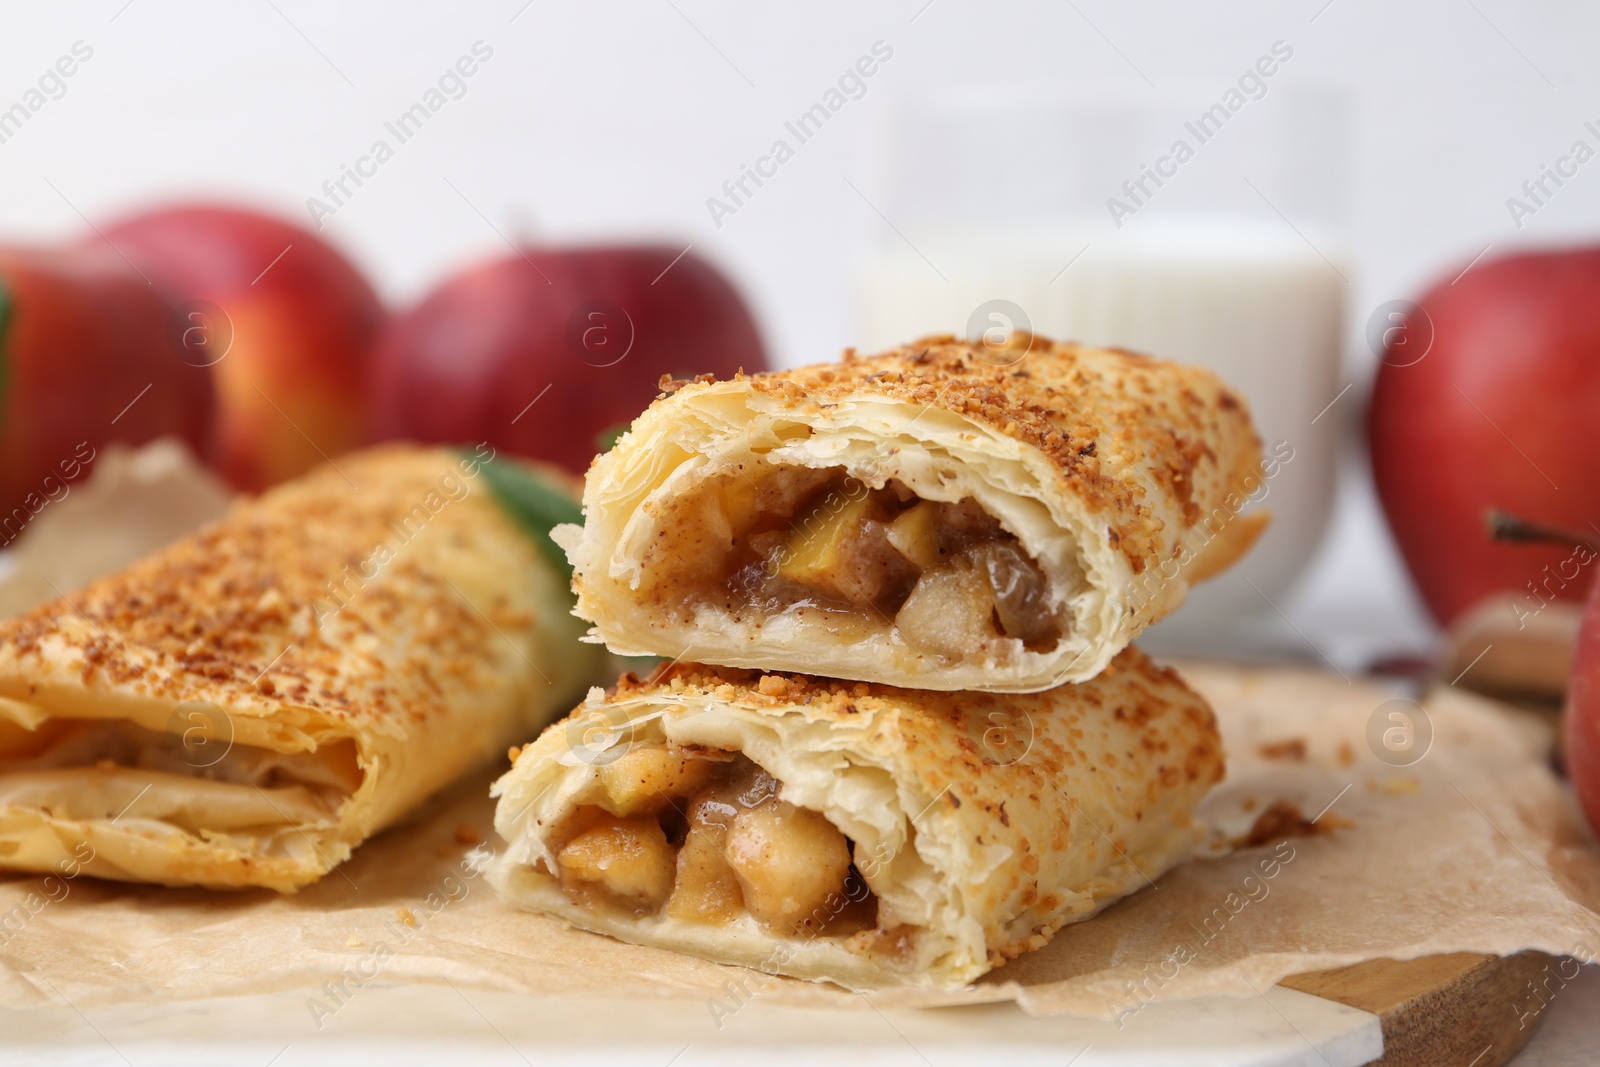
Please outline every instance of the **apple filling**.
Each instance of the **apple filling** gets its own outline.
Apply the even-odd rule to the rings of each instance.
[[[852,627],[839,616],[851,616],[861,636],[893,628],[914,649],[957,661],[1001,638],[1013,639],[1030,651],[1050,651],[1065,634],[1062,616],[1051,603],[1049,578],[1013,535],[970,496],[954,503],[923,499],[895,478],[875,490],[839,469],[819,470],[760,462],[707,479],[704,490],[679,505],[682,512],[660,526],[677,531],[673,544],[659,544],[661,566],[684,580],[686,609],[713,603],[734,618],[757,623],[782,613],[808,610],[827,613],[835,629]],[[691,539],[687,530],[710,531]]]
[[[46,718],[29,729],[11,718],[0,717],[0,807],[30,809],[50,817],[81,821],[111,820],[126,826],[158,824],[206,839],[218,834],[273,835],[291,827],[330,823],[363,780],[353,741],[343,740],[311,752],[287,753],[214,739],[202,745],[186,745],[184,735],[149,729],[127,720]]]
[[[822,815],[780,799],[780,782],[740,753],[659,743],[635,746],[613,762],[596,768],[596,777],[554,835],[555,874],[567,898],[582,907],[637,916],[664,916],[691,923],[724,925],[748,916],[766,931],[781,936],[848,936],[875,928],[877,901],[853,861],[853,843]]]

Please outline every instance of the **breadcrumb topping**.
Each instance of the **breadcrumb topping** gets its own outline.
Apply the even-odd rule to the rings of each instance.
[[[440,693],[478,690],[495,682],[484,648],[504,648],[496,629],[512,634],[534,628],[537,620],[506,598],[471,605],[424,564],[442,546],[475,544],[469,530],[484,523],[508,522],[486,487],[462,476],[454,452],[392,445],[350,456],[262,496],[241,501],[222,519],[119,572],[0,624],[0,676],[43,678],[74,668],[82,682],[166,700],[208,699],[235,711],[294,704],[349,723],[423,721],[442,707]],[[427,555],[408,545],[417,537],[435,542]],[[526,566],[540,567],[530,541]]]

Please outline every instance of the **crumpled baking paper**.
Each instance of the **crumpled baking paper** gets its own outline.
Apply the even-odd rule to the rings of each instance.
[[[181,439],[164,437],[138,448],[115,443],[83,454],[96,460],[87,477],[72,481],[51,477],[10,516],[0,517],[0,544],[7,548],[0,569],[0,617],[14,615],[114,571],[226,512],[230,497],[227,485],[197,462]]]

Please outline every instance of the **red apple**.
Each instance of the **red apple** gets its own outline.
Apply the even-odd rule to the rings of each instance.
[[[581,249],[531,249],[457,273],[388,327],[376,358],[373,407],[378,436],[411,438],[427,442],[480,442],[583,472],[597,451],[597,438],[610,429],[627,424],[657,395],[662,374],[680,377],[764,370],[767,361],[753,317],[732,285],[704,259],[668,246],[618,246]]]
[[[1393,330],[1374,387],[1369,426],[1373,471],[1385,513],[1416,585],[1435,617],[1446,623],[1487,595],[1501,595],[1518,618],[1550,599],[1579,600],[1591,577],[1570,546],[1493,544],[1486,535],[1485,512],[1493,508],[1600,536],[1600,464],[1595,461],[1593,439],[1600,422],[1600,247],[1564,251],[1521,254],[1488,260],[1427,292],[1401,329]]]
[[[165,293],[142,278],[103,243],[98,247],[67,250],[0,248],[0,545],[9,543],[47,503],[63,498],[91,465],[99,449],[112,440],[140,444],[162,435],[176,434],[203,458],[209,451],[215,423],[210,374],[183,362],[168,346],[167,335],[172,306]]]
[[[383,307],[369,283],[339,251],[305,228],[257,212],[226,206],[191,205],[170,207],[129,218],[105,229],[106,238],[147,274],[168,286],[186,305],[178,342],[197,364],[213,363],[220,410],[217,468],[237,487],[255,491],[296,475],[367,440],[366,383],[371,354],[383,321]]]
[[[1596,583],[1588,599],[1574,651],[1572,671],[1568,682],[1564,728],[1565,762],[1577,796],[1593,827],[1600,831],[1600,583]]]

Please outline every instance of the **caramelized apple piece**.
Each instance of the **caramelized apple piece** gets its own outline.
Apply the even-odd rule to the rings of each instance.
[[[727,835],[726,856],[740,883],[746,908],[759,923],[773,932],[790,935],[816,911],[829,914],[830,896],[842,896],[851,861],[846,837],[820,814],[779,800],[737,813]]]
[[[983,575],[964,557],[925,572],[895,617],[895,623],[906,642],[920,651],[959,660],[996,636],[991,620],[994,610],[994,593]]]
[[[909,591],[916,578],[917,569],[889,540],[890,527],[878,518],[886,505],[877,498],[888,494],[868,494],[857,484],[863,495],[852,497],[844,487],[832,488],[804,519],[797,523],[776,555],[776,576],[827,598],[870,609],[886,602],[892,611]]]
[[[887,537],[890,544],[911,562],[920,568],[929,569],[938,565],[942,559],[939,547],[939,506],[932,501],[921,501],[895,518],[890,525]]]
[[[748,479],[737,474],[722,476],[718,503],[733,536],[739,536],[753,527],[760,517],[761,494],[757,486]]]
[[[672,890],[675,865],[673,851],[658,820],[650,817],[603,818],[571,839],[557,854],[562,884],[571,894],[596,889],[617,904],[641,914],[651,914],[665,902]]]
[[[660,811],[674,799],[692,794],[709,779],[716,764],[704,758],[692,758],[663,745],[638,745],[619,758],[598,768],[598,778],[603,795],[600,805],[613,814],[623,816]]]
[[[714,786],[701,791],[690,803],[688,810],[688,830],[677,858],[676,883],[666,907],[667,915],[692,922],[725,923],[738,917],[743,906],[743,895],[738,878],[724,856],[728,827],[738,809],[722,797],[724,789]]]
[[[778,576],[842,599],[852,599],[852,590],[844,586],[845,572],[850,567],[849,548],[855,534],[870,513],[871,499],[864,493],[856,498],[847,497],[842,490],[830,490],[810,512],[795,524],[779,555]]]

